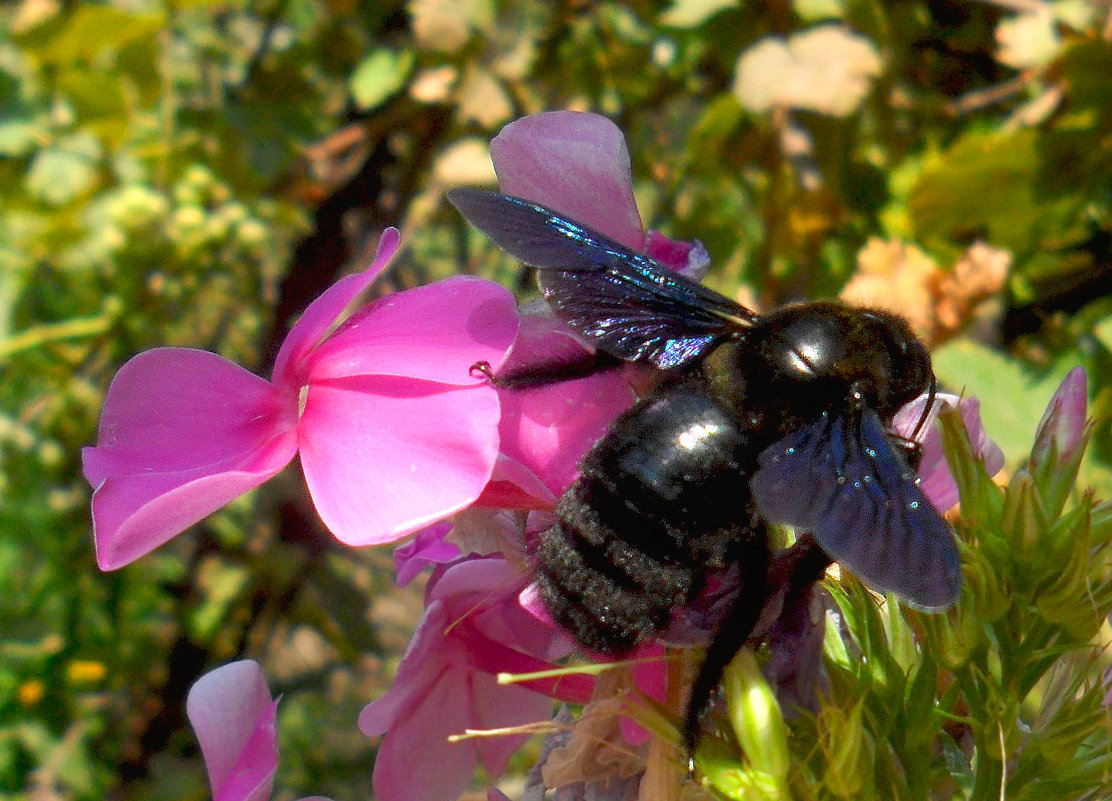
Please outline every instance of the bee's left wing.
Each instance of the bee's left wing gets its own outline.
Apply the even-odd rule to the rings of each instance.
[[[563,217],[549,209],[512,196],[470,188],[456,188],[447,197],[470,223],[487,234],[502,250],[539,271],[539,280],[546,298],[559,317],[603,351],[622,360],[649,363],[665,370],[694,362],[729,335],[750,326],[758,317],[745,307],[674,272],[602,234]]]
[[[800,429],[764,451],[751,482],[754,502],[768,520],[812,532],[816,541],[833,558],[878,591],[890,591],[917,608],[933,612],[951,606],[959,597],[962,581],[958,548],[951,528],[919,488],[915,474],[894,450],[877,412],[868,410],[830,415]]]

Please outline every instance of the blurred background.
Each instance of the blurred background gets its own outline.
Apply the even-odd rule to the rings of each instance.
[[[1087,366],[1099,429],[1080,483],[1112,497],[1112,443],[1107,423],[1112,337],[1112,23],[1108,2],[1020,0],[985,2],[835,0],[618,2],[513,0],[111,0],[21,0],[0,6],[0,796],[16,799],[201,799],[210,791],[182,705],[189,686],[204,670],[245,655],[260,660],[282,702],[279,799],[319,792],[339,801],[369,797],[373,744],[354,729],[357,711],[386,687],[421,608],[420,589],[395,590],[389,549],[344,549],[324,531],[308,505],[296,466],[131,567],[106,575],[96,569],[79,448],[93,441],[102,396],[116,369],[135,352],[162,344],[213,350],[265,375],[292,319],[335,278],[363,264],[384,226],[402,227],[404,251],[374,291],[384,293],[461,272],[483,274],[528,293],[532,279],[466,228],[443,199],[446,187],[494,182],[486,143],[510,119],[548,109],[587,109],[610,116],[628,135],[637,197],[647,225],[674,237],[702,239],[714,261],[708,284],[762,310],[796,299],[836,295],[895,300],[936,349],[936,369],[947,388],[979,395],[989,431],[1013,460],[1025,452],[1052,388],[1072,365]]]

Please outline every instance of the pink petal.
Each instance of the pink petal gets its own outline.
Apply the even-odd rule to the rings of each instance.
[[[417,532],[413,540],[397,548],[394,553],[394,559],[397,576],[396,582],[399,587],[405,586],[420,574],[427,566],[450,563],[461,558],[462,554],[459,547],[454,543],[445,541],[445,537],[451,530],[451,523],[440,523]]]
[[[490,480],[474,505],[495,509],[530,510],[543,510],[552,509],[555,505],[557,498],[552,492],[531,469],[521,463],[500,454],[495,464]]]
[[[375,257],[370,267],[359,273],[345,277],[333,285],[307,307],[297,322],[291,329],[278,354],[273,372],[274,384],[281,386],[291,385],[297,388],[304,382],[303,377],[295,374],[305,356],[315,348],[344,311],[360,294],[369,287],[395,254],[400,244],[400,234],[395,228],[386,228],[381,235]]]
[[[470,726],[470,690],[468,673],[461,671],[446,671],[435,694],[426,695],[407,708],[400,722],[385,737],[379,749],[374,768],[373,783],[374,797],[380,801],[446,801],[457,798],[470,784],[478,759],[474,741],[448,743],[447,736],[462,733]]]
[[[979,416],[979,401],[973,397],[961,397],[948,393],[938,393],[921,429],[916,433],[928,396],[924,394],[904,406],[895,416],[892,424],[893,430],[906,437],[916,436],[922,447],[922,457],[918,471],[921,480],[920,488],[935,507],[941,511],[947,511],[959,501],[958,489],[945,458],[942,448],[941,437],[935,423],[943,407],[958,407],[974,453],[981,458],[989,475],[995,475],[1003,466],[1004,456],[997,444],[987,436]]]
[[[94,487],[108,477],[188,470],[208,466],[215,470],[260,447],[296,425],[296,398],[282,398],[269,383],[215,354],[204,351],[181,348],[158,348],[136,355],[119,370],[106,395],[98,433],[98,444],[83,451],[85,476]]]
[[[477,673],[471,679],[472,708],[472,728],[481,729],[506,728],[550,720],[553,713],[553,701],[545,696],[518,686],[498,684],[495,676]],[[476,741],[479,759],[489,775],[498,776],[503,772],[510,758],[528,739],[527,734],[481,738]]]
[[[277,701],[272,701],[265,679],[256,662],[245,660],[221,667],[200,678],[189,691],[186,704],[187,714],[197,734],[208,771],[215,801],[264,801],[269,797],[278,761],[278,756],[274,724]]]
[[[559,111],[529,116],[508,124],[491,142],[491,154],[502,191],[543,205],[603,233],[636,250],[641,250],[644,237],[642,224],[633,194],[629,155],[621,131],[607,118],[591,113]]]
[[[309,488],[320,517],[338,539],[350,545],[377,544],[396,540],[467,506],[477,498],[490,476],[497,454],[499,406],[495,390],[486,383],[464,387],[390,377],[360,376],[310,385],[299,431],[300,455]]]
[[[516,305],[512,293],[495,283],[470,276],[459,276],[425,286],[390,295],[355,314],[321,344],[308,360],[310,380],[314,381],[356,375],[382,375],[405,376],[452,384],[473,385],[481,379],[469,369],[477,362],[485,360],[495,371],[505,359],[517,331]]]
[[[1087,405],[1086,372],[1083,367],[1077,366],[1070,371],[1056,390],[1038,426],[1032,453],[1032,461],[1043,459],[1054,450],[1060,463],[1070,461],[1083,439],[1086,427]]]
[[[225,469],[218,474],[209,474],[207,468],[194,471],[148,475],[134,475],[105,479],[93,494],[92,511],[97,562],[102,570],[114,570],[127,565],[162,545],[183,531],[244,493],[258,486],[281,470],[295,454],[296,438],[291,432],[266,448],[247,456],[233,469]]]
[[[282,398],[270,384],[212,353],[178,348],[162,348],[139,354],[120,369],[109,389],[102,414],[97,445],[83,450],[84,474],[94,487],[93,514],[98,563],[106,570],[120,567],[152,550],[282,469],[295,453],[296,398]]]
[[[502,456],[496,480],[515,482],[525,495],[519,508],[539,508],[530,498],[544,500],[535,487],[535,480],[539,480],[551,495],[558,498],[578,474],[578,464],[588,449],[604,435],[611,421],[633,403],[634,395],[624,370],[609,370],[589,377],[530,389],[503,390],[499,392],[502,414],[499,430]],[[520,317],[517,338],[503,371],[507,374],[532,365],[556,363],[573,360],[588,352],[571,330],[545,309],[524,312]],[[493,486],[483,500],[513,500],[513,493]]]
[[[501,393],[502,423],[499,429],[502,453],[538,477],[553,495],[560,496],[578,475],[580,461],[586,453],[606,432],[610,422],[633,403],[633,392],[619,371],[611,371],[584,378],[529,390],[509,391]]]
[[[701,281],[710,267],[710,257],[702,243],[671,239],[655,231],[650,231],[646,237],[644,245],[645,254],[664,266],[683,275],[692,280]]]

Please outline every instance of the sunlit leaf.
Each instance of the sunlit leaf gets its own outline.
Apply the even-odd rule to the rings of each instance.
[[[916,236],[928,240],[937,236],[959,241],[982,237],[991,245],[1007,247],[1020,254],[1027,254],[1046,237],[1059,237],[1063,227],[1077,225],[1080,199],[1065,192],[1047,192],[1040,170],[1044,156],[1039,132],[1027,128],[1011,134],[989,133],[968,133],[923,172],[910,194],[908,208]]]
[[[34,156],[25,179],[27,191],[43,200],[56,205],[64,204],[92,188],[96,184],[98,165],[103,151],[97,139],[89,133],[78,133],[40,151]]]
[[[41,128],[29,119],[12,119],[0,120],[0,155],[7,156],[20,156],[29,153],[33,148],[36,142],[36,136],[41,132]]]
[[[1042,66],[1050,61],[1057,55],[1062,43],[1057,31],[1055,19],[1047,6],[1040,6],[1034,11],[1020,14],[1014,17],[1002,20],[997,27],[996,36],[999,47],[997,57],[1000,62],[1017,69],[1023,69]]]
[[[880,74],[882,64],[879,53],[871,41],[839,25],[822,25],[784,39],[773,37],[764,38],[743,53],[737,63],[733,92],[742,104],[753,111],[762,112],[778,107],[805,109],[840,117],[853,113],[870,90],[874,78]]]
[[[116,50],[137,39],[153,36],[160,30],[163,23],[162,15],[154,13],[132,13],[109,5],[76,4],[71,11],[33,29],[22,39],[22,43],[42,62],[57,65],[72,64],[90,60],[104,50]]]
[[[667,26],[682,28],[695,28],[706,22],[721,11],[738,6],[737,0],[674,0],[670,8],[665,11],[659,18],[660,23]]]
[[[350,87],[353,98],[358,107],[365,111],[379,106],[403,87],[413,67],[415,59],[412,51],[406,50],[398,52],[383,48],[375,51],[364,59],[356,68],[350,80]]]
[[[489,26],[493,20],[493,6],[490,0],[410,0],[408,6],[417,46],[423,49],[452,53],[457,52],[468,42],[473,30]]]

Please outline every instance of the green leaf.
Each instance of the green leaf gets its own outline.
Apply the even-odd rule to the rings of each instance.
[[[981,416],[987,432],[1003,450],[1008,465],[1015,466],[1027,456],[1034,434],[1034,430],[1055,390],[1069,368],[1065,365],[1039,377],[1033,375],[1018,362],[1008,358],[996,351],[973,341],[958,339],[940,348],[932,354],[935,372],[939,380],[948,390],[977,397],[981,404]]]
[[[940,238],[961,242],[982,237],[995,246],[1007,247],[1022,255],[1037,249],[1045,241],[1059,242],[1068,228],[1075,225],[1084,201],[1080,194],[1051,192],[1043,185],[1046,153],[1038,131],[1024,129],[1011,134],[973,133],[965,135],[933,164],[927,166],[909,195],[908,210],[915,238],[922,240]]]
[[[41,129],[31,119],[7,119],[0,122],[0,156],[16,157],[24,155],[32,151],[36,142],[36,135]]]
[[[414,65],[415,58],[413,52],[409,50],[398,52],[383,48],[375,51],[360,62],[350,79],[350,89],[356,105],[362,110],[372,109],[380,105],[400,90],[405,84]]]
[[[679,28],[694,28],[701,25],[720,12],[737,6],[736,0],[675,0],[669,9],[660,16],[659,22],[663,25]]]
[[[32,30],[17,40],[43,63],[58,66],[89,61],[104,50],[114,51],[135,40],[156,35],[163,25],[163,14],[135,14],[107,5],[76,4],[72,11]]]
[[[25,186],[29,193],[53,205],[62,205],[83,194],[95,186],[98,176],[97,170],[102,151],[100,143],[91,133],[83,132],[66,138],[38,152],[33,159],[25,179]]]

